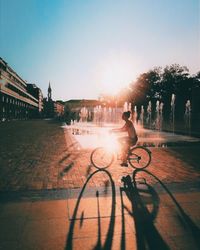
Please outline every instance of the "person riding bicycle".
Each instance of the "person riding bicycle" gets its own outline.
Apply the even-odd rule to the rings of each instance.
[[[135,145],[137,143],[138,139],[138,137],[134,126],[131,120],[129,120],[131,112],[129,111],[125,112],[123,112],[122,117],[122,118],[125,122],[124,126],[122,128],[112,129],[112,132],[127,132],[128,134],[128,136],[123,137],[119,138],[119,141],[122,146],[122,158],[121,156],[122,163],[119,165],[127,167],[128,165],[127,163],[128,151],[130,147]]]

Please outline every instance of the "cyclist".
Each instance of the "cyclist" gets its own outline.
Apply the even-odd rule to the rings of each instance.
[[[138,137],[134,126],[131,120],[129,120],[131,112],[129,111],[125,112],[123,112],[122,117],[122,118],[125,122],[124,126],[122,128],[112,129],[112,132],[127,132],[128,134],[128,136],[123,137],[119,138],[119,141],[122,146],[122,158],[121,156],[122,163],[119,165],[126,167],[128,166],[127,161],[128,156],[128,152],[129,148],[137,143],[138,139]]]

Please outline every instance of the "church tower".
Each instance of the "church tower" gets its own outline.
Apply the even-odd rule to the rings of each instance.
[[[47,118],[53,118],[54,116],[54,101],[52,99],[52,91],[50,83],[50,80],[49,83],[48,89],[47,98],[44,98],[44,104],[43,102],[44,108],[44,117]]]
[[[50,83],[49,81],[48,94],[48,101],[52,100],[52,92],[50,84]]]

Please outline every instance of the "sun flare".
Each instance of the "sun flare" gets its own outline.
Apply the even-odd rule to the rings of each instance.
[[[127,86],[134,78],[134,66],[133,62],[129,57],[121,58],[115,58],[114,56],[114,58],[106,60],[101,67],[101,69],[99,72],[98,81],[100,85],[102,93],[110,94],[113,95],[117,94],[120,90]]]
[[[119,143],[115,135],[111,134],[109,134],[102,139],[103,140],[103,144],[107,151],[110,152],[118,152],[120,148],[120,147]]]

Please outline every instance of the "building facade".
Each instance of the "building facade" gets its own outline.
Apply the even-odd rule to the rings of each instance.
[[[41,89],[39,88],[34,84],[32,84],[28,83],[27,86],[27,88],[28,92],[38,100],[38,107],[39,117],[41,117],[43,112],[43,95]]]
[[[44,111],[43,113],[45,118],[55,118],[62,119],[64,116],[65,104],[64,102],[60,100],[56,101],[53,101],[52,96],[52,91],[51,86],[49,81],[48,91],[47,94],[47,98],[44,98]]]
[[[54,104],[54,111],[56,118],[60,118],[59,119],[63,118],[64,114],[65,106],[64,102],[60,101],[55,101]]]
[[[39,102],[37,98],[28,92],[27,87],[27,83],[10,67],[8,65],[1,57],[0,60],[0,121],[16,119],[23,119],[34,118],[38,116],[39,108]]]

